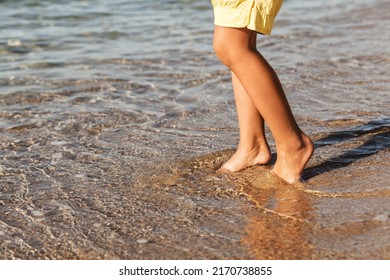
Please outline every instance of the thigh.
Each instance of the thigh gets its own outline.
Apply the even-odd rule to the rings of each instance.
[[[214,32],[214,46],[218,47],[219,46],[227,47],[230,49],[251,49],[256,46],[256,38],[257,32],[253,31],[246,28],[240,28],[224,27],[215,25]]]

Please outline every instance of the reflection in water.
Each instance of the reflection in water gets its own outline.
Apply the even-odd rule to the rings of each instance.
[[[313,248],[310,239],[313,230],[310,223],[312,219],[312,207],[308,195],[301,189],[288,184],[266,172],[258,169],[261,169],[257,167],[246,171],[249,180],[247,184],[242,184],[243,190],[247,196],[263,212],[255,211],[248,219],[248,224],[246,228],[246,235],[241,242],[249,246],[254,256],[258,259],[309,259],[313,258]]]

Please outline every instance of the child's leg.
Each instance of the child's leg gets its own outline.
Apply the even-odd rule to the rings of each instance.
[[[238,148],[234,155],[221,167],[221,170],[227,170],[231,172],[235,172],[244,169],[244,168],[258,164],[267,164],[271,157],[271,152],[265,137],[264,126],[264,120],[234,73],[232,71],[232,79],[235,99],[239,124],[240,136]]]
[[[244,169],[244,168],[258,164],[267,164],[271,157],[271,152],[265,137],[264,126],[264,120],[260,114],[240,82],[236,75],[232,71],[232,81],[238,117],[240,133],[240,136],[238,148],[236,152],[221,168],[221,170],[227,170],[231,172],[235,172]],[[256,40],[257,34],[253,33],[251,40],[251,47],[256,50]]]
[[[303,170],[312,155],[314,148],[310,138],[300,130],[294,118],[279,80],[275,72],[258,51],[252,48],[253,31],[246,29],[231,28],[215,26],[214,41],[214,48],[218,57],[226,65],[233,71],[239,80],[255,106],[268,125],[275,139],[278,156],[273,171],[277,175],[289,182],[293,182],[300,178]]]

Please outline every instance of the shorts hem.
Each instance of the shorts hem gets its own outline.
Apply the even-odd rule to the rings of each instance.
[[[214,6],[214,24],[218,26],[236,28],[247,28],[249,29],[265,35],[270,35],[272,31],[274,23],[275,17],[274,15],[265,14],[257,9],[255,5],[251,5],[241,9],[232,8],[228,6]]]

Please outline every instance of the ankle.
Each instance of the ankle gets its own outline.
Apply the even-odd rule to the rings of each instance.
[[[237,151],[244,154],[258,154],[264,151],[270,150],[267,142],[263,141],[245,142],[244,144],[241,140],[238,146]]]
[[[296,134],[286,139],[288,139],[288,140],[281,143],[276,143],[276,146],[278,153],[283,152],[289,153],[292,152],[296,152],[306,148],[311,140],[307,135],[302,132],[300,134]]]

